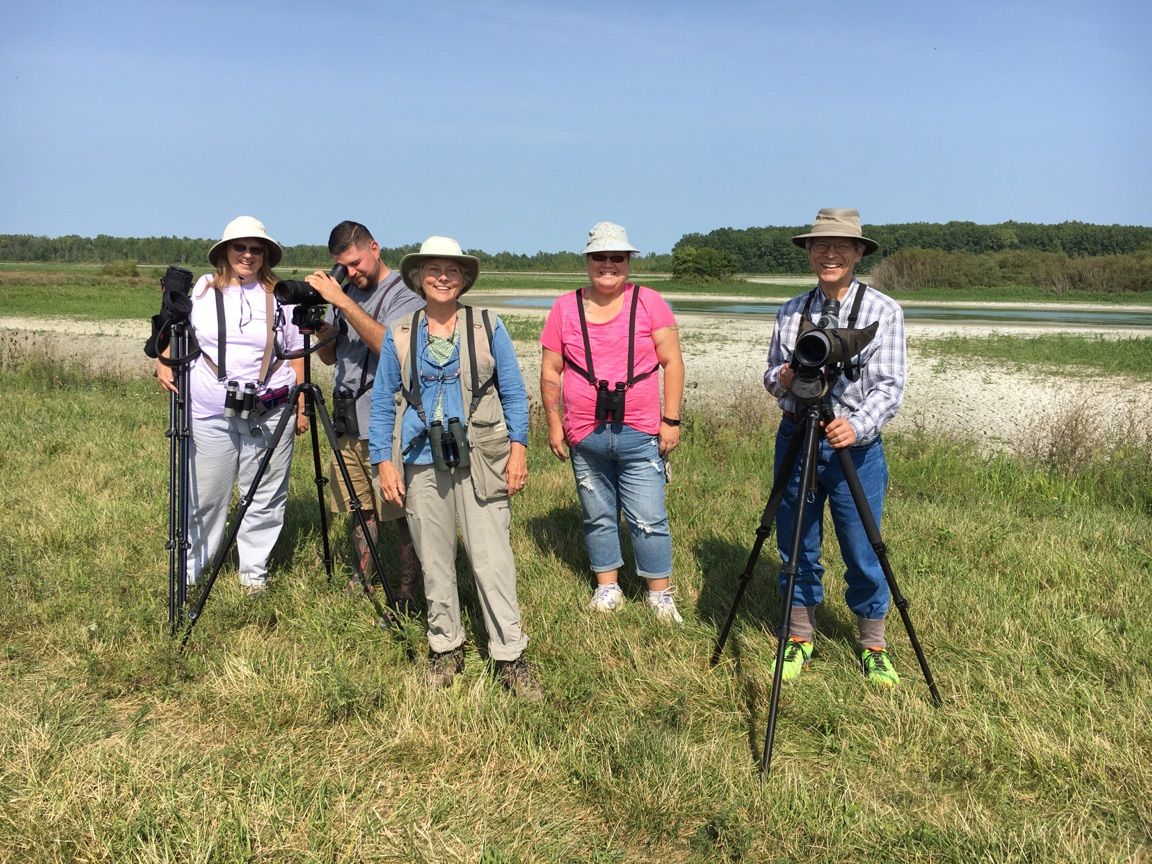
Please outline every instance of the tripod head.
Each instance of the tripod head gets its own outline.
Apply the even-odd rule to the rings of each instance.
[[[832,385],[851,359],[862,351],[875,336],[879,325],[876,321],[864,328],[834,328],[822,327],[806,319],[801,322],[791,364],[795,373],[790,391],[797,400],[807,403],[819,402],[830,390]]]

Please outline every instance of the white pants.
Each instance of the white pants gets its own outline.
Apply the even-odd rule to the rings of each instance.
[[[210,570],[223,539],[234,486],[238,483],[240,496],[247,494],[282,413],[292,407],[285,405],[270,411],[255,425],[237,417],[227,418],[222,416],[193,420],[192,429],[188,575],[189,584],[195,584]],[[237,538],[240,583],[248,588],[266,584],[267,560],[283,526],[295,433],[294,424],[290,420],[245,514]],[[252,435],[253,427],[262,430],[259,437]]]

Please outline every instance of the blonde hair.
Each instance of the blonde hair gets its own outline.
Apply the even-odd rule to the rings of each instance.
[[[239,284],[239,280],[229,263],[228,248],[233,241],[229,241],[217,257],[215,278],[212,284],[219,290],[221,286],[227,286],[234,278]],[[265,249],[257,275],[257,280],[262,286],[266,292],[271,293],[278,279],[268,264],[269,251],[268,245],[263,238],[249,238],[260,240]],[[244,238],[234,238],[240,240]]]

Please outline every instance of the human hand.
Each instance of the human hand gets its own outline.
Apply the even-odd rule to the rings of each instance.
[[[403,479],[391,461],[386,461],[378,464],[378,480],[380,494],[388,501],[398,506],[402,506],[404,502],[405,490]]]
[[[550,426],[548,435],[549,437],[549,448],[554,455],[561,461],[567,461],[569,454],[566,438],[562,427],[554,430]]]
[[[336,306],[342,301],[345,295],[339,283],[328,274],[321,271],[317,271],[305,277],[304,281],[318,292],[328,304]]]
[[[661,457],[666,456],[680,444],[680,426],[671,426],[662,422],[660,428],[658,439],[659,439],[659,450]]]
[[[825,438],[834,449],[841,449],[852,446],[856,442],[857,438],[855,430],[847,419],[837,418],[827,423],[820,423],[824,428]]]
[[[526,455],[526,447],[522,444],[512,442],[505,474],[510,496],[514,496],[525,489],[528,473]]]
[[[162,389],[174,394],[178,394],[178,389],[174,382],[174,370],[157,358],[155,375]]]

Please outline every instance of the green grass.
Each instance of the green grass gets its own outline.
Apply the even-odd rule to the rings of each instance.
[[[1011,457],[983,459],[966,445],[913,436],[890,440],[891,488],[883,527],[892,563],[945,704],[934,709],[895,611],[888,632],[903,683],[894,693],[873,692],[855,669],[838,561],[832,552],[815,664],[783,692],[772,775],[762,784],[755,770],[765,729],[773,641],[775,537],[765,545],[723,662],[712,670],[707,660],[753,543],[770,482],[774,413],[761,395],[710,414],[688,414],[669,497],[682,629],[662,629],[645,612],[634,573],[623,573],[628,606],[613,618],[586,611],[589,587],[570,468],[550,457],[535,427],[529,488],[514,504],[513,532],[524,621],[547,696],[543,705],[522,704],[498,691],[479,652],[470,648],[465,676],[450,692],[428,692],[421,682],[422,635],[415,625],[400,639],[375,628],[369,605],[343,596],[343,572],[330,585],[322,564],[310,446],[298,439],[287,523],[272,564],[276,587],[262,600],[245,601],[226,568],[185,653],[178,653],[166,628],[167,402],[151,383],[94,377],[35,356],[3,358],[0,471],[6,479],[0,538],[0,861],[847,862],[1116,862],[1148,859],[1152,818],[1152,668],[1152,471],[1148,438],[1096,450],[1096,460],[1066,469]],[[482,644],[476,596],[462,568],[468,626]],[[1124,451],[1121,472],[1107,464]]]
[[[0,314],[39,317],[70,317],[94,320],[138,318],[147,319],[160,310],[159,280],[165,268],[140,264],[138,277],[120,278],[101,275],[100,265],[0,264]],[[1119,303],[1152,305],[1152,295],[1053,295],[1043,289],[1024,286],[1006,286],[993,289],[981,289],[961,295],[948,291],[920,291],[897,295],[898,299],[921,302],[966,302],[994,300],[1008,302],[1083,302],[1109,304]],[[791,296],[798,290],[795,284],[760,284],[742,281],[697,283],[674,282],[660,275],[642,280],[655,289],[668,294],[738,295],[771,300]],[[524,274],[484,273],[474,290],[475,296],[517,289],[545,289],[559,293],[579,288],[587,281],[575,274]],[[280,278],[302,278],[310,268],[279,268]],[[191,267],[197,275],[207,268]]]
[[[1021,368],[1027,366],[1044,366],[1065,369],[1073,368],[1099,375],[1125,375],[1146,379],[1152,377],[1152,339],[1142,336],[1107,338],[1102,336],[1064,334],[1059,333],[1024,337],[1012,335],[996,334],[978,337],[957,335],[918,340],[917,349],[929,355],[956,357],[978,357],[985,361],[998,361]]]

